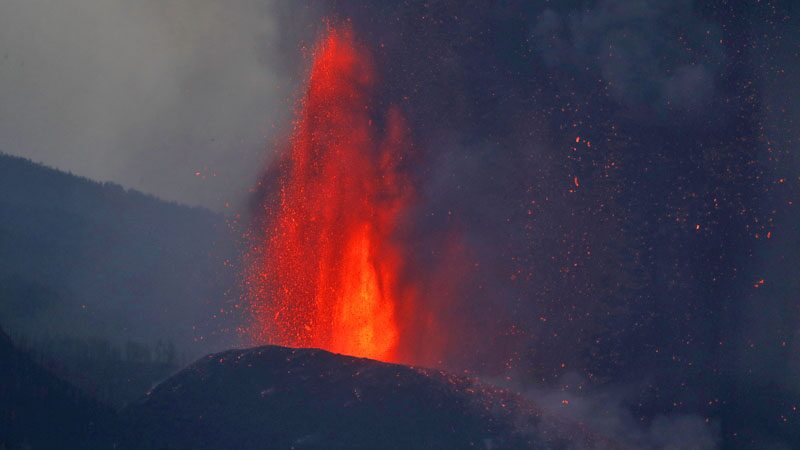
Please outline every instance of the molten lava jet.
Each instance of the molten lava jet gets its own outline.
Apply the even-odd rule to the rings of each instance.
[[[398,222],[414,196],[411,184],[401,167],[411,147],[403,116],[397,108],[380,109],[376,101],[376,72],[369,53],[355,42],[351,29],[328,30],[316,49],[305,94],[301,102],[291,139],[277,170],[277,191],[263,206],[263,240],[254,249],[246,281],[255,318],[254,340],[296,347],[317,347],[339,353],[395,362],[407,328],[402,317],[411,317],[414,305],[414,287],[401,282],[401,274],[407,259],[403,248],[394,238]]]

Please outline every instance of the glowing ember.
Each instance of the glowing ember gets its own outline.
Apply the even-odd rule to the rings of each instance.
[[[389,361],[397,360],[401,334],[401,313],[409,314],[413,305],[413,289],[400,287],[399,278],[405,259],[402,249],[392,238],[400,215],[409,205],[413,193],[409,182],[399,166],[410,147],[404,120],[399,110],[378,111],[371,98],[375,95],[376,74],[368,51],[356,44],[350,29],[329,31],[316,50],[307,88],[279,176],[279,194],[275,203],[265,205],[268,227],[264,242],[255,250],[247,280],[256,320],[255,340],[297,347],[317,347],[341,353]]]

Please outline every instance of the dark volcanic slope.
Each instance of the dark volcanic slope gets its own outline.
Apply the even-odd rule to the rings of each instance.
[[[328,449],[509,448],[550,448],[541,440],[542,421],[534,411],[524,408],[520,399],[503,391],[491,389],[466,378],[449,376],[444,373],[332,354],[321,350],[267,346],[244,350],[232,350],[206,357],[164,382],[144,398],[122,412],[128,429],[145,431],[128,437],[131,448],[255,449],[322,448]]]
[[[116,433],[114,411],[98,403],[71,385],[48,372],[14,347],[6,334],[0,329],[0,449],[30,448],[35,449],[69,449],[112,448]]]

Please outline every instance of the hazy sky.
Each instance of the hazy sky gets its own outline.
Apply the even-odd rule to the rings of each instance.
[[[292,104],[293,81],[279,55],[278,14],[269,0],[213,0],[11,0],[0,2],[0,152],[18,155],[97,180],[112,181],[168,199],[220,209],[226,202],[239,203],[267,158],[275,127],[285,127]]]

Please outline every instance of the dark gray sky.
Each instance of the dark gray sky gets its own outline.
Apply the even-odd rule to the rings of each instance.
[[[18,155],[93,179],[114,182],[168,199],[220,209],[228,202],[240,202],[267,158],[275,126],[285,126],[291,107],[292,77],[287,77],[278,54],[278,20],[270,0],[233,0],[224,2],[208,0],[133,1],[121,0],[11,0],[0,2],[0,152]]]

